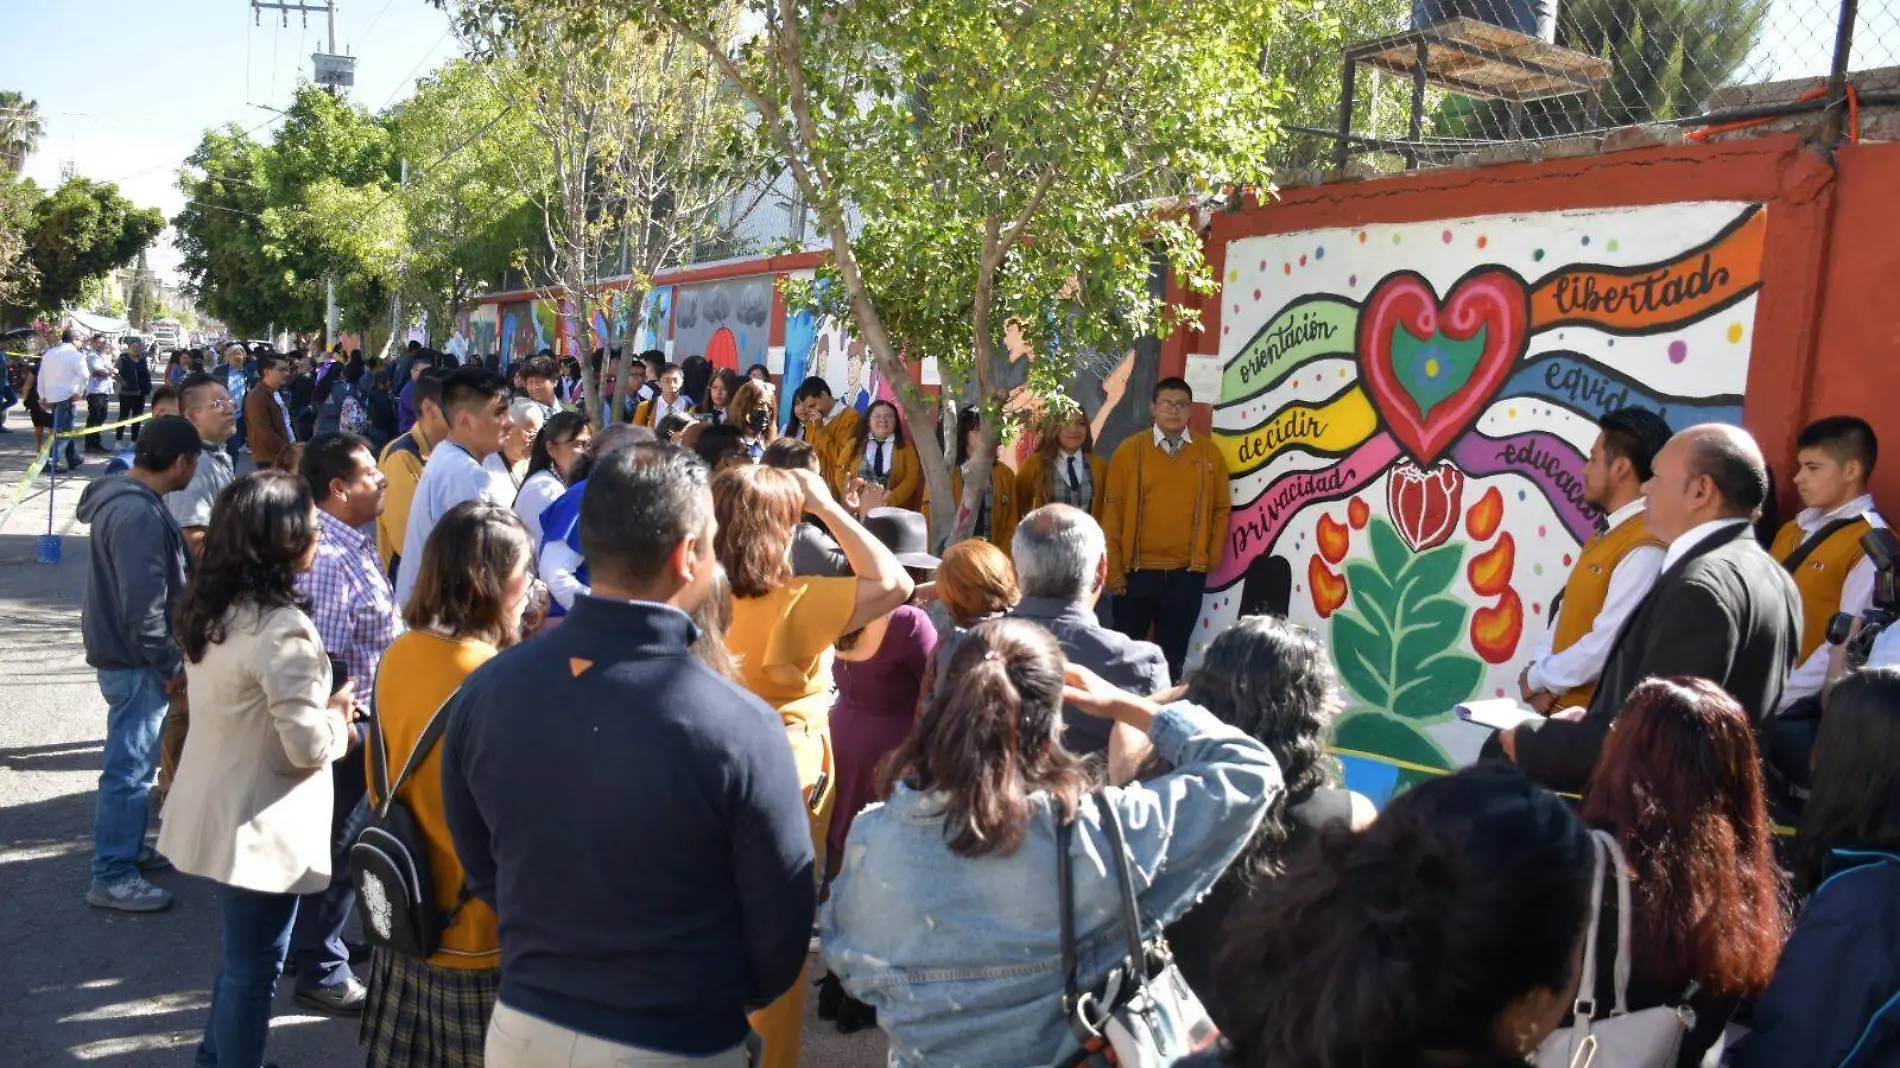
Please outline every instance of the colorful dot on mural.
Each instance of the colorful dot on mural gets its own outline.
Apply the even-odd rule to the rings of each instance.
[[[1488,237],[1484,235],[1480,235],[1476,240],[1476,246],[1480,249],[1486,248],[1488,244]]]
[[[1283,264],[1283,271],[1286,275],[1290,275],[1292,270],[1292,265],[1289,261],[1288,263]]]
[[[1541,576],[1544,570],[1543,564],[1539,563],[1533,565],[1533,574]]]
[[[1539,248],[1532,251],[1532,257],[1533,261],[1540,261],[1544,259],[1546,253],[1544,249]]]
[[[1401,244],[1402,240],[1401,234],[1394,232],[1391,237],[1392,244],[1397,245]]]
[[[1264,272],[1267,268],[1267,262],[1263,259],[1259,264],[1259,271]]]
[[[1572,565],[1572,556],[1567,553],[1563,555],[1562,560],[1563,566],[1568,567]]]
[[[1236,314],[1240,312],[1241,309],[1239,304],[1237,303],[1233,305],[1233,310]]]
[[[1503,688],[1497,688],[1495,692],[1496,696],[1502,698],[1507,694]]]
[[[1515,420],[1518,415],[1517,409],[1515,407],[1507,409],[1507,414],[1510,419]]]
[[[1347,372],[1343,367],[1337,371],[1337,378],[1343,379],[1347,377]]]
[[[1744,335],[1744,328],[1739,322],[1730,324],[1727,330],[1726,335],[1729,342],[1733,344],[1740,343]]]
[[[1299,260],[1299,265],[1304,268],[1308,262],[1308,257],[1303,254]]]
[[[1322,246],[1317,247],[1313,255],[1315,260],[1323,259],[1325,254],[1325,248]]]
[[[1521,502],[1527,500],[1527,491],[1520,489],[1518,492],[1518,497]]]
[[[1581,239],[1581,244],[1586,247],[1591,244],[1591,237],[1585,234]]]
[[[1223,325],[1223,335],[1231,334],[1231,325]]]
[[[1672,363],[1682,363],[1686,358],[1688,351],[1686,343],[1681,340],[1675,340],[1668,347],[1668,357]]]
[[[1446,244],[1452,243],[1453,239],[1453,233],[1448,229],[1441,232],[1441,241]]]
[[[1257,288],[1253,292],[1253,299],[1258,302],[1262,297],[1262,291]]]
[[[1362,244],[1366,243],[1368,235],[1366,231],[1360,231],[1357,235],[1358,242]]]
[[[1541,603],[1537,602],[1533,602],[1532,609],[1532,615],[1541,615]]]
[[[1543,538],[1547,536],[1547,527],[1540,525],[1537,529],[1538,537]]]
[[[1355,274],[1349,276],[1349,287],[1357,287],[1357,276]]]

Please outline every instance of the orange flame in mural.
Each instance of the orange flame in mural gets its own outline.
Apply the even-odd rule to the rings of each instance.
[[[1364,529],[1369,519],[1369,507],[1362,497],[1354,497],[1350,502],[1348,508],[1348,520],[1351,528],[1355,530]]]
[[[1469,509],[1466,516],[1467,532],[1473,540],[1482,541],[1490,539],[1500,525],[1503,512],[1503,499],[1497,487],[1493,486],[1487,490],[1480,500]]]
[[[1338,564],[1345,556],[1350,544],[1350,534],[1347,526],[1334,520],[1330,514],[1322,514],[1318,520],[1316,540],[1320,553],[1328,563]]]
[[[1309,558],[1308,580],[1315,609],[1322,618],[1328,617],[1343,605],[1348,591],[1348,585],[1344,576],[1332,572],[1318,555]]]
[[[1467,568],[1467,577],[1474,591],[1484,597],[1496,596],[1506,591],[1511,578],[1514,565],[1514,541],[1510,533],[1504,533],[1491,549],[1473,558]]]
[[[1480,607],[1473,614],[1470,629],[1470,636],[1474,650],[1488,663],[1501,664],[1510,659],[1522,634],[1524,615],[1521,599],[1514,589],[1506,587],[1496,607]]]

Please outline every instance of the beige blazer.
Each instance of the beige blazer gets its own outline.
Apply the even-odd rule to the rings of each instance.
[[[164,806],[158,848],[180,871],[255,891],[299,894],[324,890],[331,880],[332,763],[348,749],[348,730],[326,707],[332,674],[319,634],[308,615],[292,607],[263,613],[241,606],[230,615],[225,640],[209,647],[199,663],[185,662],[192,721],[175,778]]]

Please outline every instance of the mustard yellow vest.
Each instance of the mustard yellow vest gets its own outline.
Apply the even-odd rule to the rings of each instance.
[[[1631,551],[1644,546],[1662,547],[1662,543],[1648,533],[1645,515],[1640,514],[1601,535],[1591,538],[1582,549],[1576,564],[1566,581],[1562,603],[1552,637],[1552,653],[1564,651],[1590,633],[1605,603],[1614,570]],[[1589,707],[1596,683],[1592,681],[1577,686],[1560,697],[1555,707]]]
[[[1865,554],[1858,540],[1873,527],[1864,517],[1833,532],[1791,574],[1800,596],[1802,609],[1802,630],[1798,661],[1804,662],[1824,642],[1828,622],[1839,611],[1845,579]],[[1797,522],[1791,520],[1780,529],[1770,551],[1778,561],[1786,562],[1803,542],[1805,535]]]

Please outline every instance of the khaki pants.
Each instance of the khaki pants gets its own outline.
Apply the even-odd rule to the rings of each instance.
[[[799,723],[787,723],[785,727],[806,804],[816,859],[814,876],[823,879],[825,843],[836,795],[836,772],[828,723]],[[764,1009],[750,1015],[749,1022],[763,1044],[763,1053],[757,1068],[794,1068],[798,1065],[807,979],[803,968],[790,990]]]
[[[707,1057],[691,1057],[623,1045],[586,1035],[519,1011],[497,1001],[485,1040],[484,1061],[487,1068],[746,1068],[747,1060],[743,1046]]]
[[[162,810],[163,803],[176,772],[188,730],[189,711],[187,697],[183,691],[172,697],[161,728],[158,777],[153,800],[154,809]]]

